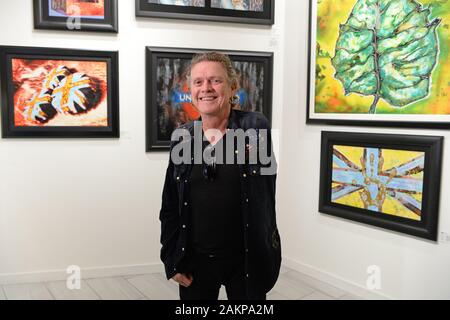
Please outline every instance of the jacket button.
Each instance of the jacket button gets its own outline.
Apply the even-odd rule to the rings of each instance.
[[[249,201],[249,199],[247,197],[245,201],[248,203]]]
[[[189,204],[186,202],[185,201],[184,206],[187,206]]]
[[[186,183],[188,183],[188,180],[183,181]]]
[[[182,251],[185,251],[185,248],[182,248]]]
[[[248,176],[245,174],[243,174],[243,177],[246,178]]]
[[[235,150],[235,154],[238,154],[240,152],[237,150]]]
[[[176,179],[178,182],[180,179],[179,175]]]
[[[253,174],[256,174],[258,172],[255,170],[253,170]]]
[[[249,274],[246,274],[246,277],[249,278]]]
[[[182,228],[185,229],[186,227],[186,225],[182,225]]]

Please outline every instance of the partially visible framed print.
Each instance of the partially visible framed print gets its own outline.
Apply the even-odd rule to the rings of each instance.
[[[338,11],[334,0],[310,0],[309,73],[307,123],[317,123],[337,125],[355,125],[450,129],[450,29],[447,24],[450,19],[450,1],[419,0],[395,0],[377,1],[355,0],[340,0]]]
[[[275,0],[136,0],[136,16],[141,17],[170,18],[197,20],[204,20],[226,22],[231,22],[253,24],[271,25],[274,24],[274,4]]]
[[[34,27],[37,29],[50,29],[76,31],[90,31],[109,32],[118,33],[118,0],[33,0],[34,10]]]
[[[168,48],[146,47],[146,91],[147,95],[146,108],[146,151],[168,150],[173,130],[190,121],[197,120],[200,115],[191,102],[191,96],[186,76],[192,58],[195,53],[212,50],[175,48]],[[272,105],[272,85],[273,53],[261,52],[231,51],[218,51],[229,55],[240,79],[240,87],[237,93],[239,97],[239,110],[262,112],[270,122],[271,121]]]
[[[26,137],[58,137],[62,138],[75,137],[104,137],[119,138],[118,65],[118,52],[74,50],[70,49],[0,46],[1,103],[2,131],[3,138]]]
[[[436,241],[437,235],[442,153],[443,137],[435,136],[395,135],[335,132],[322,132],[319,211],[328,214],[423,238]]]

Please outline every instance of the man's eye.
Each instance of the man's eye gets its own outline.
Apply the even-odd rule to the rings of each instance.
[[[223,82],[219,79],[215,79],[214,78],[213,83],[217,84],[221,84],[219,83]]]
[[[197,81],[199,80],[195,81],[194,80],[194,85],[198,86],[201,85],[201,81]]]

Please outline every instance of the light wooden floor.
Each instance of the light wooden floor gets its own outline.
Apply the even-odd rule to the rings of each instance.
[[[0,300],[112,300],[116,299],[123,300],[179,300],[178,287],[174,282],[166,280],[164,274],[160,274],[152,274],[118,277],[89,279],[81,281],[81,290],[70,290],[66,288],[66,281],[27,284],[7,285],[0,286]],[[279,279],[272,291],[267,296],[268,300],[348,300],[361,299],[331,285],[282,266]],[[219,299],[226,299],[225,291],[222,286]]]

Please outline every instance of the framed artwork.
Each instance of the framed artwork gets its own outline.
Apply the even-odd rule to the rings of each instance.
[[[275,0],[136,0],[136,16],[141,17],[170,18],[196,20],[204,20],[224,22],[231,22],[253,24],[274,25],[274,4]]]
[[[437,233],[443,137],[433,136],[395,135],[335,132],[322,132],[319,212],[328,214],[436,241]]]
[[[34,10],[34,25],[35,29],[50,29],[76,31],[83,31],[118,32],[118,0],[33,0]]]
[[[197,120],[200,116],[196,108],[192,105],[190,92],[186,78],[191,59],[195,53],[212,50],[174,48],[166,48],[146,47],[146,90],[147,94],[146,109],[146,151],[163,150],[169,150],[171,135],[174,129],[187,122]],[[240,81],[240,87],[237,93],[239,97],[239,104],[238,108],[243,110],[261,112],[271,121],[272,103],[272,85],[273,53],[236,51],[219,51],[229,55],[238,74]]]
[[[338,11],[334,0],[310,0],[309,55],[309,78],[307,123],[321,123],[335,125],[355,125],[450,129],[450,41],[450,2],[429,0],[392,0],[378,1],[356,0],[340,0]]]
[[[24,137],[104,137],[119,138],[118,65],[118,52],[91,51],[64,49],[25,47],[0,46],[1,103],[2,131],[3,138]]]

